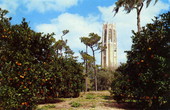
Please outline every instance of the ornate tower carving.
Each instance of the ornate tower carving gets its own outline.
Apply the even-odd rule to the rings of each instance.
[[[112,69],[110,70],[115,70],[117,67],[117,43],[116,30],[116,26],[113,24],[103,24],[102,40],[102,46],[106,46],[107,47],[105,51],[102,51],[101,56],[101,64],[103,68]]]

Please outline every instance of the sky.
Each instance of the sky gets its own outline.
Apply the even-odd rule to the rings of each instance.
[[[74,51],[76,56],[80,56],[78,51],[85,50],[85,45],[80,41],[80,37],[88,37],[90,32],[96,33],[100,36],[102,36],[102,27],[104,23],[111,23],[116,25],[117,36],[118,44],[118,64],[126,62],[126,54],[124,51],[130,50],[132,43],[131,38],[132,34],[132,30],[137,31],[136,20],[136,11],[134,10],[128,14],[121,8],[115,17],[112,11],[115,6],[116,0],[0,0],[0,8],[8,10],[9,12],[8,16],[12,17],[11,24],[20,24],[23,18],[25,18],[31,28],[37,32],[50,33],[55,32],[55,40],[59,40],[63,30],[69,30],[68,34],[64,36],[64,40],[68,39],[68,44],[73,51]],[[152,23],[152,19],[154,19],[154,16],[157,16],[165,12],[170,11],[170,0],[158,0],[155,6],[153,1],[147,9],[145,5],[141,13],[141,25],[144,26],[148,23]],[[96,56],[97,64],[100,64],[100,53],[96,51]],[[79,61],[82,59],[79,57]]]

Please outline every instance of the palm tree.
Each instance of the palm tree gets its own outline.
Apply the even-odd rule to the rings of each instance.
[[[140,17],[141,11],[143,7],[145,1],[146,1],[146,6],[147,8],[150,4],[152,0],[118,0],[115,4],[117,6],[112,10],[115,12],[115,16],[118,12],[120,7],[124,7],[124,10],[128,13],[129,13],[134,9],[136,9],[137,13],[137,25],[138,31],[139,33],[141,29],[140,22]],[[158,0],[155,0],[155,4],[156,4]]]

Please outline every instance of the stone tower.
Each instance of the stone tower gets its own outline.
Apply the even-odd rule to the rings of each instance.
[[[106,68],[108,69],[115,70],[117,67],[117,41],[116,32],[116,28],[114,24],[103,24],[102,40],[102,46],[106,46],[107,48],[103,51],[101,53],[101,62],[102,68]]]

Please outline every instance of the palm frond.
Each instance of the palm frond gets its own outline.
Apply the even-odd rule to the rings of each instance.
[[[146,6],[147,8],[150,4],[152,0],[147,0],[146,2]],[[155,0],[154,6],[158,1],[159,0],[157,0]]]

